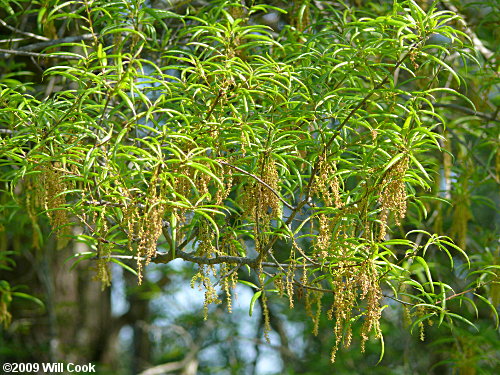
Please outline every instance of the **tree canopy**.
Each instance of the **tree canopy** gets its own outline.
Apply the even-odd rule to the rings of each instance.
[[[424,339],[426,327],[435,324],[433,345],[452,342],[460,351],[430,365],[459,369],[464,375],[493,369],[498,358],[498,217],[500,90],[498,56],[499,4],[461,1],[185,1],[34,1],[0,2],[0,174],[0,264],[6,275],[0,282],[0,318],[7,332],[18,317],[12,309],[17,298],[51,305],[42,293],[17,288],[30,282],[17,277],[22,259],[30,259],[30,273],[49,258],[67,262],[61,272],[76,273],[92,269],[104,289],[113,283],[112,263],[137,276],[137,284],[151,284],[150,268],[174,277],[177,258],[194,265],[184,276],[204,292],[204,319],[210,322],[222,304],[231,313],[236,285],[250,288],[249,315],[257,308],[262,316],[262,337],[269,342],[271,332],[276,331],[283,346],[286,335],[278,332],[273,304],[279,304],[292,322],[294,312],[308,316],[309,335],[329,335],[328,350],[321,350],[334,363],[354,341],[363,353],[371,341],[379,361],[383,361],[394,314],[402,317],[406,329]],[[463,341],[474,337],[474,329],[494,332],[482,335],[481,350]]]

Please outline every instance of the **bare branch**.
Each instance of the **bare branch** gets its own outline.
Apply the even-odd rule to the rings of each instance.
[[[19,51],[38,51],[43,49],[49,47],[64,43],[73,43],[78,42],[84,40],[90,40],[95,36],[91,33],[77,36],[72,36],[59,39],[49,40],[43,42],[35,43],[24,46],[18,48]]]
[[[409,306],[416,306],[416,304],[404,301],[393,296],[388,295],[384,294],[383,293],[383,297],[391,299],[399,303]]]
[[[488,281],[483,283],[479,283],[478,285],[474,287],[452,295],[444,299],[447,301],[455,298],[468,293],[473,292],[482,287],[492,282],[495,282],[495,280],[490,280]],[[441,304],[443,301],[441,300],[439,301],[437,301],[436,304],[437,305]]]
[[[52,54],[38,53],[19,50],[5,49],[0,49],[0,52],[2,52],[7,55],[11,55],[28,56],[32,57],[49,58],[64,58],[67,60],[82,60],[83,58],[84,57],[73,55],[66,55],[62,54],[58,55]]]
[[[46,41],[50,40],[49,38],[21,30],[11,26],[1,19],[0,20],[0,25],[1,25],[10,30],[16,33],[23,35],[40,40]]]
[[[459,111],[464,113],[482,118],[493,122],[497,122],[500,123],[500,119],[496,118],[495,116],[482,112],[478,112],[466,107],[458,105],[459,104],[449,103],[433,103],[431,104],[435,107],[448,108],[455,109]]]
[[[247,257],[229,256],[217,256],[212,258],[193,255],[193,254],[182,251],[183,250],[176,249],[175,253],[175,257],[199,264],[215,265],[216,264],[227,263],[243,265],[248,265],[252,267],[256,267],[256,259]],[[157,252],[156,257],[150,261],[154,263],[167,263],[172,260],[172,256],[170,252],[165,253],[161,253]]]

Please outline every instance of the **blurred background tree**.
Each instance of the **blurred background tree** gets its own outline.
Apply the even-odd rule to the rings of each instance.
[[[497,1],[134,1],[66,1],[0,2],[0,213],[0,362],[95,362],[101,374],[321,374],[326,373],[457,374],[493,374],[499,372],[498,313],[499,302],[498,185],[500,177],[499,130],[500,88],[498,50],[500,14]]]

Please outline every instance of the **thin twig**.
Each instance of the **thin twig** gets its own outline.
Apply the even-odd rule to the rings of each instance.
[[[90,260],[105,259],[114,259],[133,260],[146,260],[146,257],[141,257],[133,255],[132,256],[124,255],[108,255],[106,256],[99,256],[101,257],[95,256],[89,259],[92,259]],[[74,256],[78,256],[78,252],[77,254]]]
[[[8,55],[31,56],[29,57],[51,58],[64,58],[68,60],[80,60],[84,59],[84,58],[80,56],[68,55],[64,55],[62,54],[58,55],[52,54],[38,53],[18,50],[4,49],[0,49],[0,52],[2,52]]]
[[[305,289],[307,289],[317,291],[324,293],[334,293],[334,291],[329,289],[325,289],[317,287],[306,285],[294,279],[290,281],[296,285]],[[270,277],[274,277],[275,276],[269,273],[270,272],[263,271],[263,273]]]
[[[16,33],[23,35],[40,40],[46,41],[50,40],[49,38],[21,30],[11,26],[1,19],[0,20],[0,24],[6,28]]]
[[[391,299],[399,303],[410,306],[416,306],[416,304],[404,301],[397,298],[393,296],[385,295],[387,294],[383,294],[382,293],[383,297]]]
[[[243,265],[248,265],[253,268],[256,263],[256,259],[247,257],[229,256],[218,256],[211,258],[193,255],[193,254],[182,251],[183,250],[176,249],[175,253],[175,257],[199,264],[215,265],[216,264],[227,263]],[[156,257],[151,260],[154,263],[167,263],[171,260],[172,256],[170,252],[164,253],[157,252]]]
[[[224,91],[221,89],[218,94],[210,108],[205,118],[205,122],[206,120],[207,122],[211,115],[218,103],[223,94]]]
[[[456,293],[444,299],[444,301],[447,301],[462,295],[467,293],[472,292],[494,281],[495,280],[489,280],[489,281],[479,284],[478,285],[474,287],[458,293]],[[441,301],[437,301],[436,304],[439,304],[443,302],[443,300],[439,300]]]
[[[99,206],[120,207],[126,208],[128,206],[127,205],[123,203],[106,201],[101,199],[102,200],[87,200],[86,199],[85,204]],[[145,209],[147,205],[140,203],[134,203],[133,205],[141,209]]]
[[[449,108],[457,110],[467,114],[471,115],[491,121],[500,123],[500,119],[486,113],[480,112],[478,112],[469,108],[457,104],[451,103],[433,103],[431,104],[435,107],[445,108]]]
[[[235,272],[239,270],[240,269],[240,265],[238,265],[234,267],[229,271],[225,274],[221,276],[218,281],[214,283],[214,287],[218,285],[221,281],[230,276]]]
[[[92,34],[85,34],[77,36],[73,36],[57,39],[44,41],[44,42],[35,43],[24,46],[18,48],[19,51],[38,51],[43,49],[49,47],[64,43],[73,43],[82,41],[92,39],[94,35]]]
[[[242,173],[251,177],[264,186],[270,190],[285,206],[292,210],[293,210],[297,209],[291,205],[281,197],[277,191],[275,190],[269,185],[257,176],[240,168],[229,163],[223,160],[217,159],[216,161],[221,164],[225,165]]]

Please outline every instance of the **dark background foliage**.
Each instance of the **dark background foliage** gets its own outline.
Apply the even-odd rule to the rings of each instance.
[[[498,49],[500,14],[497,1],[90,1],[69,1],[0,1],[0,321],[0,362],[68,362],[97,364],[99,374],[321,374],[325,373],[392,374],[494,374],[499,372],[498,307],[500,302],[498,224],[500,90]],[[284,221],[302,201],[311,208],[297,211],[291,225],[303,252],[316,260],[338,265],[339,259],[330,255],[324,259],[318,249],[320,215],[341,215],[356,228],[348,242],[357,248],[368,243],[377,248],[376,266],[382,281],[382,342],[371,334],[364,353],[359,350],[368,303],[360,300],[352,309],[352,347],[340,348],[332,365],[331,350],[336,344],[332,320],[320,313],[316,333],[311,316],[310,287],[332,289],[335,272],[313,271],[302,284],[300,265],[308,262],[295,250],[275,211],[283,210]],[[216,230],[221,238],[234,238],[231,251],[217,255],[240,257],[211,279],[220,288],[233,274],[239,281],[229,314],[224,290],[213,291],[223,302],[210,305],[204,321],[206,289],[189,286],[220,237],[209,237]],[[403,176],[408,208],[400,224],[390,215],[387,235],[378,239],[383,191],[375,191],[390,170],[408,155],[410,166]],[[278,281],[286,277],[269,262],[265,278],[258,271],[258,262],[240,260],[256,257],[255,238],[265,243],[270,237],[276,263],[297,265],[296,283],[287,291],[295,302],[292,310],[287,297],[279,298]],[[348,207],[364,201],[365,209],[346,213],[307,186],[324,154],[330,163],[329,187],[341,179],[340,201]],[[170,210],[155,212],[167,200],[167,206],[190,212],[176,244],[174,215]],[[248,205],[258,193],[269,200],[270,211],[261,210],[262,218],[253,217]],[[143,269],[142,285],[138,285],[136,261],[127,247],[130,241],[139,255],[154,261]],[[150,182],[167,167],[163,185],[176,187],[167,193]],[[128,200],[145,210],[134,216],[119,205]],[[280,202],[274,196],[251,178],[258,176],[280,194]],[[217,194],[227,188],[229,174],[237,181],[218,204]],[[323,294],[324,311],[336,304],[333,293]],[[268,231],[251,228],[251,223],[268,218]],[[356,250],[348,260],[363,265],[365,254]],[[262,172],[272,164],[279,181]],[[437,241],[422,251],[429,237]],[[145,230],[134,237],[134,225]],[[181,170],[186,161],[192,172]]]

